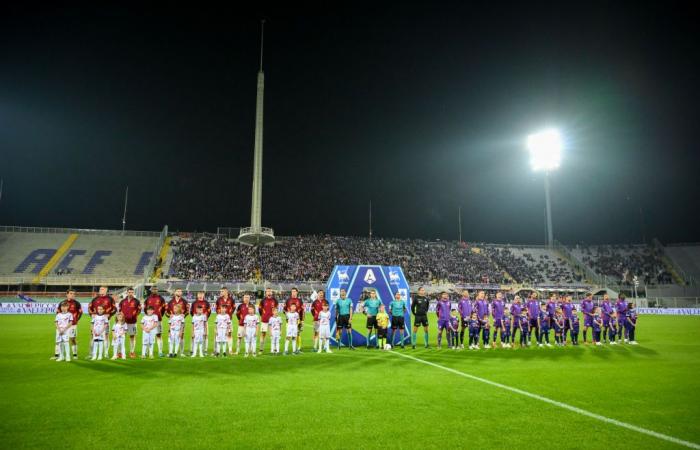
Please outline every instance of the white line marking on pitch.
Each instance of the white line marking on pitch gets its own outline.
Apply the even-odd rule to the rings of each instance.
[[[391,351],[390,353],[447,371],[457,375],[477,381],[509,391],[547,403],[582,415],[653,437],[687,447],[696,449],[700,449],[700,445],[660,433],[604,416],[545,397],[516,388],[505,385],[472,375],[438,364],[408,355]]]

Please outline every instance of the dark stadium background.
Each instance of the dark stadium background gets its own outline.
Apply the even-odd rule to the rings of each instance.
[[[525,135],[547,125],[558,125],[568,139],[562,167],[553,176],[554,231],[561,242],[614,243],[639,242],[657,237],[666,242],[697,241],[697,179],[698,32],[689,4],[679,2],[639,3],[614,2],[479,4],[362,4],[353,2],[329,12],[327,5],[279,8],[263,5],[254,9],[203,7],[196,11],[168,7],[63,5],[38,7],[4,6],[0,19],[0,173],[4,181],[0,215],[1,224],[98,228],[120,228],[124,187],[130,185],[128,229],[214,230],[218,226],[247,226],[249,218],[259,17],[267,17],[265,52],[266,89],[263,223],[280,235],[320,233],[366,235],[367,208],[372,199],[375,236],[457,239],[457,208],[462,205],[465,241],[536,243],[544,241],[542,176],[530,172],[523,144]]]

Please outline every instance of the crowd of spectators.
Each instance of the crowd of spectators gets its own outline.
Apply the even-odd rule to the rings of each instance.
[[[516,247],[519,251],[517,255],[511,247],[501,247],[487,246],[483,249],[489,257],[511,276],[521,283],[536,284],[570,284],[582,282],[583,277],[577,273],[561,258],[548,253],[529,253],[525,247]]]
[[[443,241],[427,241],[415,239],[373,239],[357,237],[325,236],[305,236],[282,238],[273,245],[254,248],[214,235],[204,234],[185,239],[176,239],[172,241],[173,256],[168,275],[178,278],[217,281],[247,281],[259,278],[278,281],[315,281],[327,279],[335,265],[371,264],[401,266],[409,282],[493,283],[507,282],[501,268],[479,249],[463,243]]]
[[[665,270],[664,265],[658,252],[655,248],[647,246],[630,246],[596,246],[576,247],[576,251],[581,255],[581,260],[598,274],[625,285],[631,286],[634,280],[634,276],[638,276],[638,281],[644,285],[665,284],[673,283],[671,274]]]

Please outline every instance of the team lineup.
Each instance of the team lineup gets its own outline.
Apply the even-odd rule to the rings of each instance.
[[[497,348],[529,347],[533,340],[538,347],[551,347],[550,333],[556,346],[578,345],[581,330],[584,344],[589,344],[587,330],[591,330],[591,345],[626,343],[636,345],[637,314],[633,303],[628,303],[622,294],[613,304],[606,293],[598,306],[589,292],[581,303],[583,326],[571,296],[551,294],[546,302],[541,302],[535,290],[524,300],[517,294],[508,308],[502,291],[489,301],[484,291],[479,291],[473,301],[465,289],[455,307],[447,292],[441,292],[434,311],[437,317],[437,349],[441,349],[444,335],[448,349],[465,349],[465,336],[469,350]],[[168,357],[185,356],[185,340],[186,316],[191,315],[191,331],[188,356],[207,357],[210,346],[209,319],[213,311],[203,292],[198,292],[196,300],[190,303],[182,295],[182,289],[176,289],[168,302],[153,288],[143,304],[134,295],[134,289],[128,289],[126,296],[118,304],[103,285],[89,304],[90,325],[90,360],[100,360],[108,357],[111,342],[112,359],[136,358],[136,338],[140,324],[142,343],[140,358],[154,358],[156,346],[160,357],[164,357],[163,316],[168,318]],[[327,302],[323,289],[313,294],[310,309],[313,319],[313,351],[331,353],[331,338],[335,337],[336,349],[347,348],[353,351],[353,317],[357,310],[366,317],[366,348],[405,348],[406,339],[415,350],[418,331],[422,326],[424,348],[430,348],[429,317],[433,312],[424,288],[419,288],[409,307],[398,291],[386,308],[375,290],[369,290],[368,297],[355,304],[343,288],[334,302]],[[297,289],[292,289],[289,297],[282,306],[268,288],[258,305],[253,305],[250,294],[245,294],[237,305],[227,288],[223,288],[215,304],[214,337],[214,357],[233,355],[256,356],[262,353],[269,337],[269,354],[279,356],[284,316],[286,323],[283,355],[298,354],[302,351],[301,333],[306,309]],[[56,333],[54,357],[57,361],[69,361],[78,357],[77,326],[83,312],[73,290],[68,290],[64,301],[59,304],[55,317]],[[413,317],[413,333],[406,331],[405,316],[410,310]],[[233,321],[238,322],[234,352]],[[334,317],[336,328],[334,336],[330,328]],[[129,340],[129,352],[125,351],[127,335]]]

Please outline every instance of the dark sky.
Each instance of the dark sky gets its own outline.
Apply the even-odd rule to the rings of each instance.
[[[68,6],[28,10],[6,9],[0,12],[0,174],[5,184],[0,206],[1,224],[120,229],[125,185],[130,187],[127,227],[131,229],[215,230],[217,226],[249,225],[254,127],[255,91],[259,44],[259,19],[266,16],[263,223],[281,235],[319,233],[366,235],[368,202],[372,202],[375,236],[457,239],[457,207],[463,206],[463,238],[470,241],[540,243],[544,240],[544,196],[542,175],[530,171],[524,137],[543,127],[558,126],[567,141],[562,166],[551,178],[555,237],[564,242],[625,243],[656,237],[665,242],[698,241],[698,84],[697,17],[684,2],[582,3],[485,2],[476,4],[376,5],[352,2],[333,11],[327,6],[219,10],[215,8],[189,9]]]

